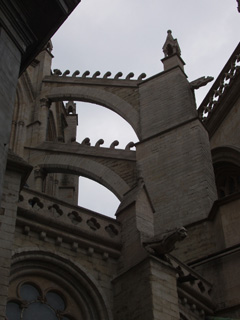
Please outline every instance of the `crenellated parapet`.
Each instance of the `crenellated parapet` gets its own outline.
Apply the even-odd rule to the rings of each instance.
[[[141,82],[145,77],[146,79],[146,75],[145,73],[141,73],[137,78],[138,79],[133,79],[135,73],[131,72],[124,77],[122,72],[118,72],[112,77],[111,78],[112,72],[108,71],[101,77],[100,78],[101,73],[100,71],[96,71],[91,77],[90,75],[90,71],[86,71],[81,74],[79,70],[74,71],[70,77],[70,70],[65,70],[63,73],[62,71],[58,69],[54,69],[52,75],[53,76],[55,76],[63,78],[72,78],[85,79],[110,80],[130,81],[129,80],[136,82]]]
[[[86,137],[86,139],[85,137],[81,143],[81,145],[86,146],[91,146],[90,138]],[[129,151],[133,151],[131,149],[135,147],[135,143],[131,141],[126,145],[125,150]],[[110,145],[109,149],[114,149],[119,145],[119,141],[118,140],[114,140]],[[103,139],[99,139],[95,144],[96,145],[91,147],[97,147],[97,148],[101,147],[104,143],[104,141]],[[107,149],[106,147],[102,147],[102,148]]]
[[[168,254],[169,263],[174,267],[177,273],[176,277],[177,279],[177,287],[180,309],[181,310],[196,317],[204,319],[206,314],[211,316],[214,312],[215,306],[212,301],[212,284],[204,278],[198,273],[194,270],[170,254]]]

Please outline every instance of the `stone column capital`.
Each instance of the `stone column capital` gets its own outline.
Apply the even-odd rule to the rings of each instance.
[[[34,167],[34,175],[35,179],[38,178],[39,178],[43,179],[45,175],[44,169],[39,166],[35,166],[37,167]]]
[[[51,104],[51,102],[48,98],[44,97],[40,99],[40,106],[43,107],[45,106],[46,107],[50,108]]]

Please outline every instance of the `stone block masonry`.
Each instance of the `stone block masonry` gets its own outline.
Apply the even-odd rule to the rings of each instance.
[[[181,225],[185,225],[206,217],[210,210],[213,202],[216,198],[216,194],[212,164],[208,141],[206,132],[198,120],[194,120],[173,130],[142,143],[138,144],[136,153],[141,172],[152,199],[156,211],[155,218],[155,229],[158,234],[165,225],[170,230]]]
[[[179,319],[178,300],[176,285],[176,278],[175,271],[168,265],[158,259],[150,258],[146,258],[146,259],[120,276],[113,280],[114,294],[114,301],[115,319],[118,320],[153,320],[167,319],[172,320]]]
[[[11,263],[12,253],[12,249],[14,238],[16,218],[17,207],[21,177],[20,173],[11,172],[7,170],[5,174],[5,183],[3,189],[2,205],[0,217],[0,319],[5,319],[5,308],[7,300],[8,294],[9,278]]]

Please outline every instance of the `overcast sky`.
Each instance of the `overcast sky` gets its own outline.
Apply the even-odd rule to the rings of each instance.
[[[52,39],[54,56],[52,69],[57,68],[64,72],[67,68],[72,72],[78,70],[82,73],[88,69],[92,75],[95,71],[100,71],[102,75],[109,70],[113,76],[120,70],[125,76],[130,72],[134,72],[136,79],[143,71],[149,77],[163,70],[161,60],[163,58],[162,47],[166,39],[168,29],[172,30],[173,37],[177,38],[182,52],[182,57],[186,64],[185,71],[190,82],[202,76],[212,76],[216,78],[239,42],[240,14],[237,10],[237,0],[115,0],[83,0]],[[114,139],[120,140],[120,147],[124,148],[129,141],[138,141],[132,129],[122,120],[118,120],[119,116],[102,107],[81,103],[78,103],[79,125],[78,141],[82,141],[85,137],[89,137],[93,144],[102,137],[105,141],[105,145],[107,148]],[[110,197],[106,198],[102,191],[97,189],[96,193],[101,194],[102,204],[91,209],[113,216],[118,202]],[[80,184],[80,205],[91,207],[91,204],[100,203],[98,199],[94,200],[92,184]],[[196,92],[198,106],[211,86],[210,85]],[[108,129],[106,133],[106,124]]]

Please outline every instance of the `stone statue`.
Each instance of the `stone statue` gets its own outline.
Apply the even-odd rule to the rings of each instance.
[[[158,236],[152,238],[147,241],[143,242],[144,247],[149,253],[154,255],[165,260],[164,255],[171,252],[171,251],[175,249],[175,244],[177,241],[181,241],[185,239],[187,236],[187,231],[184,227],[180,227],[168,232],[164,235]]]
[[[197,89],[201,87],[206,85],[213,80],[214,80],[214,78],[210,76],[205,77],[204,75],[203,77],[201,77],[191,82],[190,83],[192,89]]]

